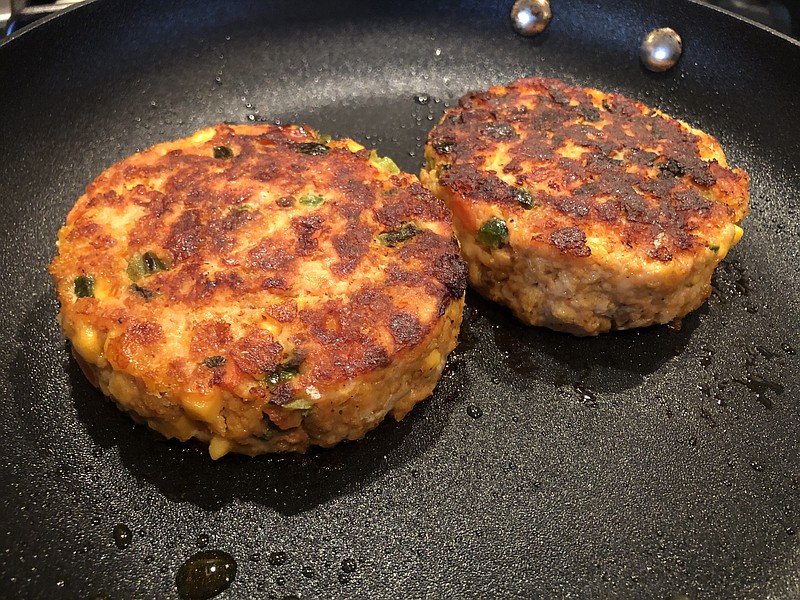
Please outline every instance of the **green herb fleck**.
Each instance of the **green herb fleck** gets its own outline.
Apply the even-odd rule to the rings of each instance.
[[[164,263],[155,253],[147,251],[142,255],[135,255],[129,260],[126,272],[131,280],[137,281],[143,277],[148,277],[159,271],[167,270],[167,266]]]
[[[524,208],[528,210],[533,208],[535,205],[534,198],[530,192],[522,188],[516,187],[512,187],[512,194],[515,200]]]
[[[321,134],[319,132],[316,138],[316,141],[322,144],[326,144],[326,145],[332,141],[332,136],[331,136],[327,134]]]
[[[387,157],[379,157],[373,149],[369,156],[369,162],[378,169],[392,174],[396,174],[400,172],[400,170],[391,158]]]
[[[298,201],[301,205],[314,207],[319,206],[324,203],[324,199],[322,196],[315,194],[308,193],[301,196]]]
[[[224,146],[217,146],[213,148],[213,154],[214,158],[219,159],[230,159],[234,157],[234,151],[230,147]]]
[[[396,230],[382,233],[377,236],[378,241],[382,244],[389,247],[394,247],[411,239],[423,231],[414,224],[409,222],[410,223],[404,223],[399,230]]]
[[[482,224],[477,235],[477,240],[484,245],[490,248],[495,249],[503,247],[508,241],[509,237],[509,230],[504,220],[498,217],[493,217]]]
[[[719,251],[720,247],[719,245],[709,245],[708,247],[710,251],[716,253]]]
[[[226,357],[217,355],[215,356],[208,357],[203,360],[203,364],[210,369],[225,365],[226,361]]]
[[[94,278],[90,275],[80,275],[74,279],[74,292],[77,298],[90,297],[94,297]]]

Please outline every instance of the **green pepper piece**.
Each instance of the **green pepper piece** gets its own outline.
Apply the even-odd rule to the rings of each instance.
[[[492,217],[482,224],[477,235],[477,240],[484,245],[493,249],[497,249],[502,247],[507,244],[509,237],[509,230],[504,220],[498,217]]]
[[[94,297],[94,278],[90,275],[80,275],[74,279],[74,292],[77,298],[90,297]]]
[[[327,154],[330,149],[326,144],[317,142],[305,142],[303,143],[299,143],[296,147],[297,151],[301,153],[313,156],[321,156]]]
[[[148,277],[159,271],[168,270],[166,265],[157,255],[149,251],[141,255],[134,255],[129,261],[126,271],[131,280],[137,281],[143,277]]]
[[[203,364],[210,369],[225,365],[226,361],[226,357],[217,355],[215,356],[208,357],[203,360]]]
[[[219,159],[230,159],[234,157],[234,151],[230,147],[224,146],[217,146],[213,148],[213,154],[214,158]]]
[[[308,398],[300,397],[287,404],[284,405],[284,408],[295,410],[308,410],[312,408],[313,404]]]
[[[534,198],[530,192],[522,188],[514,187],[512,190],[512,195],[517,202],[524,208],[528,210],[532,209],[535,205]]]
[[[319,206],[324,203],[324,199],[322,196],[315,194],[308,193],[301,196],[298,201],[301,205],[314,207]]]
[[[389,247],[394,247],[413,238],[418,234],[422,232],[422,230],[414,224],[409,222],[410,223],[404,223],[399,230],[396,230],[382,233],[377,236],[378,241],[382,244]]]
[[[391,158],[387,157],[379,157],[374,149],[369,154],[369,162],[378,169],[392,174],[396,174],[400,172],[400,170]]]
[[[287,356],[278,366],[275,370],[268,374],[266,380],[269,386],[274,386],[284,381],[290,380],[299,375],[299,368],[305,360],[305,353],[297,348],[288,352]]]

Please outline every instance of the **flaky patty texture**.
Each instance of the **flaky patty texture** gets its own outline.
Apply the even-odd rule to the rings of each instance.
[[[421,181],[449,205],[469,268],[469,283],[486,296],[506,305],[524,322],[582,335],[675,321],[702,305],[711,292],[710,281],[714,268],[743,234],[737,225],[748,212],[748,177],[743,171],[729,168],[717,142],[705,133],[620,95],[569,86],[557,80],[532,78],[464,96],[456,107],[449,109],[429,136]]]
[[[73,208],[59,234],[58,254],[50,266],[61,304],[61,323],[88,377],[123,408],[168,437],[208,440],[213,458],[232,450],[249,454],[304,450],[310,445],[330,446],[344,439],[359,439],[390,411],[398,420],[432,392],[458,334],[467,275],[445,206],[410,176],[349,140],[331,141],[300,127],[218,125],[177,141],[160,144],[120,162],[98,176]]]

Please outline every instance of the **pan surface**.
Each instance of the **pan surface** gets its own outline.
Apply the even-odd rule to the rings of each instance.
[[[796,598],[800,595],[800,278],[797,267],[800,256],[800,45],[692,2],[657,0],[553,0],[554,22],[539,38],[519,38],[509,25],[510,2],[368,2],[102,0],[77,8],[0,44],[0,260],[2,264],[0,370],[1,598],[177,598],[176,573],[198,549],[227,551],[237,563],[236,577],[220,598],[528,597]],[[411,172],[419,171],[425,135],[447,106],[468,90],[504,83],[524,75],[541,75],[625,93],[716,135],[733,164],[751,173],[752,208],[743,240],[720,266],[709,302],[676,329],[659,327],[582,339],[520,325],[504,310],[470,294],[460,343],[435,394],[400,423],[386,422],[360,442],[302,456],[209,459],[203,448],[165,441],[120,413],[83,378],[56,323],[57,304],[46,266],[54,254],[56,233],[82,189],[102,170],[135,151],[219,121],[299,122],[376,147]],[[647,73],[638,62],[639,41],[652,27],[672,26],[684,37],[684,55],[676,68],[664,74]]]

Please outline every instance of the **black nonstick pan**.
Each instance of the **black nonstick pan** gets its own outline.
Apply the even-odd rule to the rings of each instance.
[[[800,241],[800,44],[718,11],[682,0],[552,0],[553,22],[542,35],[524,39],[511,27],[511,1],[440,1],[369,2],[97,0],[49,20],[0,44],[0,273],[0,492],[0,598],[178,598],[177,577],[182,565],[200,549],[230,554],[232,584],[219,598],[800,598]],[[220,121],[298,122],[375,147],[412,173],[419,170],[425,135],[447,106],[468,90],[504,83],[527,74],[625,93],[716,135],[732,163],[751,173],[752,208],[742,241],[717,270],[712,297],[678,329],[660,326],[584,339],[520,325],[505,310],[470,294],[460,340],[436,392],[400,423],[386,422],[362,441],[304,455],[210,460],[204,448],[165,441],[122,414],[83,378],[56,323],[57,301],[46,267],[55,252],[55,233],[84,187],[107,166],[140,149]],[[648,30],[672,26],[683,37],[684,54],[674,69],[656,75],[640,66],[639,47]]]

